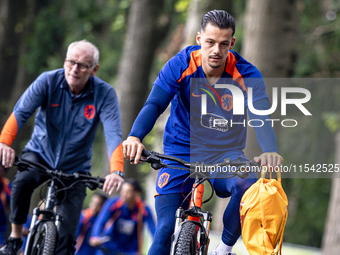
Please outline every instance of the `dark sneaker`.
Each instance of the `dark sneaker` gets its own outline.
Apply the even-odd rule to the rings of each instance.
[[[18,255],[21,253],[22,249],[22,242],[21,238],[15,238],[9,237],[3,246],[1,247],[0,251],[0,255]]]

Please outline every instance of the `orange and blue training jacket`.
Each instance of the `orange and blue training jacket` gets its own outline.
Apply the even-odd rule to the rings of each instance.
[[[76,255],[86,254],[87,255],[94,255],[96,250],[96,247],[92,247],[89,242],[91,235],[92,227],[97,217],[98,216],[93,214],[93,210],[90,208],[86,208],[88,209],[83,210],[79,221],[78,228],[76,234],[77,241],[76,248]]]
[[[275,135],[271,123],[264,121],[270,117],[268,115],[256,116],[248,110],[248,98],[251,100],[255,109],[269,109],[269,102],[264,81],[259,70],[236,52],[229,50],[227,57],[224,71],[216,84],[208,84],[202,65],[202,55],[200,46],[189,46],[178,53],[165,64],[155,81],[151,92],[143,108],[139,114],[129,135],[139,137],[141,141],[152,128],[156,120],[171,102],[170,115],[166,124],[163,140],[163,148],[165,154],[179,157],[189,162],[217,163],[219,158],[232,158],[242,156],[246,141],[248,116],[252,119],[258,119],[264,123],[263,127],[255,128],[258,142],[263,152],[276,152],[277,148]],[[187,192],[191,190],[191,185],[182,186],[183,180],[189,173],[175,169],[163,168],[159,172],[156,189],[158,194],[162,194]],[[240,102],[244,114],[235,114],[234,107],[236,102]],[[220,85],[228,85],[240,94],[236,94],[229,89]],[[163,160],[167,164],[175,164],[171,161]]]
[[[27,150],[38,153],[45,162],[53,169],[57,169],[69,173],[81,171],[90,171],[94,137],[100,122],[103,124],[111,171],[123,171],[122,135],[120,113],[117,96],[114,89],[107,83],[95,76],[90,78],[86,86],[79,95],[74,95],[71,91],[64,75],[64,68],[42,73],[27,89],[16,104],[14,108],[13,112],[5,124],[0,137],[0,142],[5,143],[10,146],[20,129],[28,119],[38,109],[35,118],[35,125],[31,138],[24,148]]]

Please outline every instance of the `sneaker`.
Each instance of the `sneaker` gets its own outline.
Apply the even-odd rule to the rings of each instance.
[[[19,255],[22,251],[22,242],[21,238],[15,238],[9,237],[2,247],[1,247],[0,251],[0,255]]]
[[[207,254],[210,255],[236,255],[236,253],[229,253],[231,252],[227,253],[226,251],[219,251],[218,247],[220,246],[221,242],[215,247],[215,250]]]

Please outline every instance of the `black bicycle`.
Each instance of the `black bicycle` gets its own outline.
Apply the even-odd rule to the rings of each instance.
[[[208,251],[210,226],[212,219],[212,214],[208,211],[205,212],[201,210],[203,204],[211,200],[213,196],[214,188],[210,180],[218,175],[224,174],[223,178],[231,178],[237,176],[244,179],[251,172],[259,172],[261,168],[261,164],[253,161],[243,161],[240,159],[233,161],[226,159],[223,162],[215,164],[204,164],[203,162],[189,163],[179,158],[162,154],[156,152],[144,150],[142,154],[141,162],[149,162],[156,171],[163,167],[181,170],[190,171],[191,173],[188,178],[195,176],[195,181],[191,191],[184,199],[181,205],[177,210],[175,215],[176,219],[174,232],[172,236],[170,255],[206,255]],[[210,196],[203,202],[204,186],[204,182],[208,182],[210,184],[212,191]],[[161,159],[166,159],[180,164],[185,167],[177,167],[165,164]],[[189,197],[191,196],[189,209],[183,209],[183,204]],[[214,173],[209,175],[206,174],[206,169],[213,170]]]
[[[86,184],[86,186],[93,190],[97,188],[102,188],[102,184],[106,181],[104,178],[89,176],[91,175],[77,173],[67,174],[57,170],[51,170],[41,164],[24,159],[20,157],[16,157],[14,165],[17,166],[18,171],[29,171],[32,169],[38,169],[40,173],[44,174],[50,177],[41,188],[41,191],[45,185],[48,185],[46,196],[42,201],[45,202],[45,208],[40,210],[40,205],[34,208],[28,235],[24,255],[51,255],[55,254],[56,242],[57,244],[59,227],[62,220],[62,216],[53,211],[56,204],[57,194],[64,191],[64,199],[66,196],[66,191],[77,183],[82,182]],[[69,186],[63,185],[63,180],[74,180],[73,184]],[[58,188],[56,184],[61,184],[62,188]]]

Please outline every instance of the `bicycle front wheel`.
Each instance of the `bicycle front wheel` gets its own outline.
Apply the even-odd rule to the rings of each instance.
[[[55,251],[57,236],[57,229],[53,221],[48,221],[46,222],[41,222],[38,227],[37,230],[36,234],[32,237],[33,241],[33,243],[31,251],[31,255],[54,255]]]
[[[182,225],[177,241],[175,245],[175,255],[196,255],[197,253],[197,227],[194,223],[190,222],[187,222]]]

